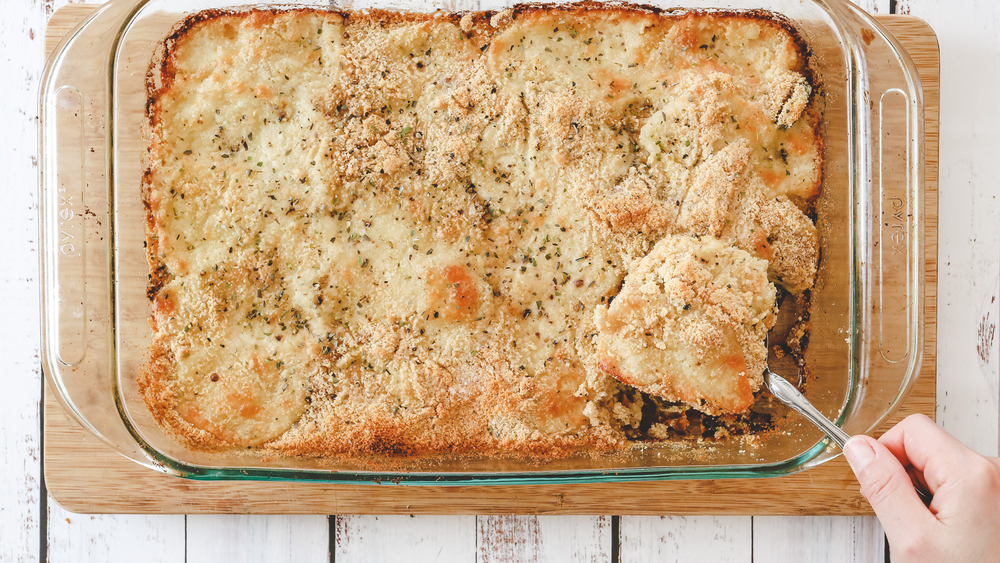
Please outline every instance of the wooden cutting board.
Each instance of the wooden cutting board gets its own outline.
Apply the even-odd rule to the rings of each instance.
[[[765,479],[645,482],[604,484],[453,487],[378,485],[342,485],[282,482],[211,482],[191,481],[154,472],[121,457],[83,429],[64,413],[50,390],[46,389],[43,422],[43,464],[47,491],[67,510],[84,513],[456,514],[712,514],[829,515],[871,514],[871,508],[858,491],[858,486],[842,457],[810,470],[786,477]],[[939,59],[937,39],[930,27],[918,18],[887,16],[879,18],[906,47],[919,68],[924,87],[926,127],[925,243],[926,273],[924,352],[921,375],[902,408],[885,427],[909,414],[919,412],[934,416],[936,395],[938,169]],[[47,54],[60,38],[96,8],[88,5],[68,5],[55,13],[49,23],[46,40]]]

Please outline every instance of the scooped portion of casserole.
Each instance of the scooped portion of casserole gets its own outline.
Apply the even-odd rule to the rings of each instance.
[[[208,11],[189,17],[165,40],[148,78],[147,170],[144,178],[153,338],[139,387],[154,417],[179,440],[199,448],[249,448],[283,454],[390,454],[515,452],[549,457],[576,450],[608,451],[651,440],[753,433],[763,424],[752,408],[780,295],[798,299],[813,285],[820,251],[809,208],[819,189],[822,152],[805,47],[790,26],[769,13],[657,13],[644,9],[590,3],[463,14],[286,10]]]
[[[598,333],[597,348],[598,367],[621,381],[654,395],[692,405],[707,413],[743,412],[753,403],[753,391],[760,387],[766,359],[765,338],[775,319],[775,287],[768,281],[766,261],[711,237],[700,239],[680,235],[662,238],[626,277],[621,291],[610,306],[596,308]]]

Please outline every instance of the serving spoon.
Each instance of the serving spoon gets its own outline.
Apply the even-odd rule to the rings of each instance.
[[[794,385],[784,378],[774,373],[769,368],[764,371],[764,384],[773,395],[792,409],[798,412],[823,431],[842,449],[851,436],[823,415],[816,407],[812,405]]]
[[[769,368],[764,371],[764,383],[768,390],[778,399],[802,415],[824,432],[843,450],[847,441],[851,436],[831,421],[812,405],[794,385],[784,378],[774,373]],[[914,480],[913,485],[916,492],[925,505],[929,506],[933,496],[918,482]]]

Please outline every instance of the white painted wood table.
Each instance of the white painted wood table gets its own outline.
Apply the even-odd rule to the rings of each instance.
[[[242,561],[281,562],[410,560],[415,561],[881,561],[887,559],[883,533],[874,517],[765,517],[761,516],[693,517],[545,516],[164,516],[80,515],[66,512],[47,495],[42,481],[40,421],[42,391],[39,361],[37,146],[37,92],[42,70],[43,33],[49,16],[66,0],[4,0],[0,28],[0,67],[3,120],[0,130],[0,160],[7,200],[1,207],[0,292],[8,317],[0,327],[0,357],[6,358],[0,413],[0,562],[29,561]],[[998,358],[994,336],[1000,268],[1000,207],[997,174],[987,171],[1000,157],[1000,107],[993,98],[1000,89],[1000,4],[970,0],[865,0],[864,7],[874,13],[906,13],[926,19],[937,33],[941,48],[941,91],[937,417],[940,424],[978,451],[996,456],[998,440]]]

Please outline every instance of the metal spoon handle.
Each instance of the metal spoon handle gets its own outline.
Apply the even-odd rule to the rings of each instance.
[[[843,449],[850,435],[834,424],[814,407],[798,390],[795,386],[782,377],[769,371],[764,376],[769,379],[767,386],[776,397],[804,416],[821,429]]]
[[[796,387],[782,377],[769,370],[764,374],[766,385],[773,395],[793,409],[804,416],[822,430],[843,449],[850,435],[833,423],[823,415],[800,393]],[[913,480],[914,489],[924,504],[929,506],[933,496],[917,481]]]

